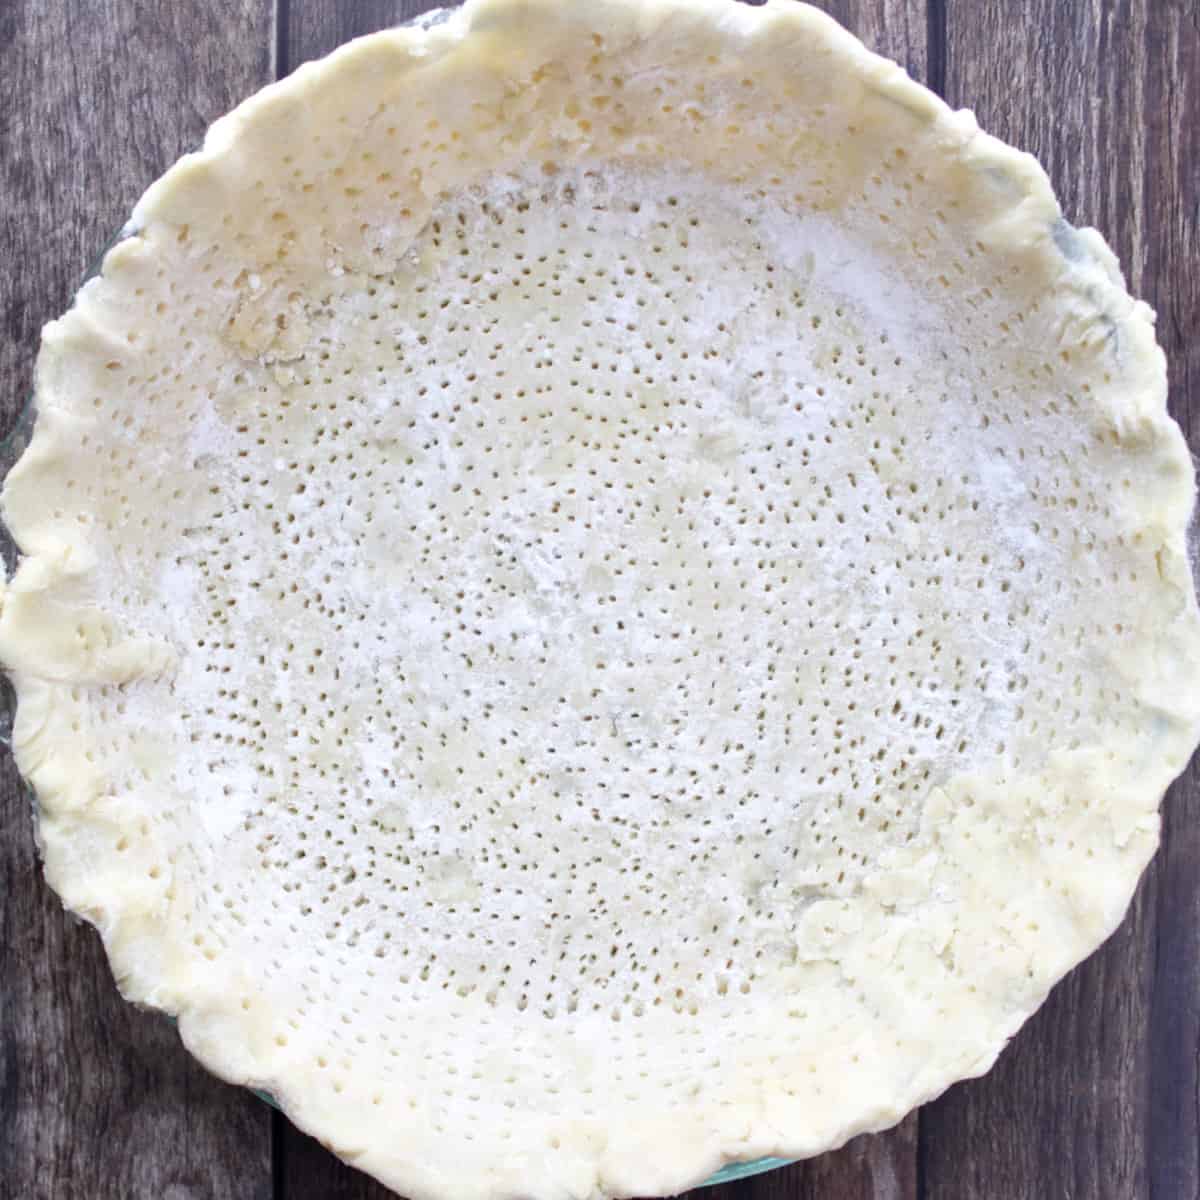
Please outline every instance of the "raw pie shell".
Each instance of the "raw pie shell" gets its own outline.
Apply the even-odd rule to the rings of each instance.
[[[99,931],[125,996],[175,1014],[188,1048],[222,1077],[270,1090],[294,1120],[344,1157],[415,1200],[660,1194],[686,1189],[729,1160],[813,1155],[896,1120],[958,1079],[983,1072],[1057,979],[1112,932],[1157,841],[1159,800],[1197,741],[1198,614],[1184,545],[1194,483],[1147,306],[1131,299],[1100,235],[1068,226],[1037,163],[986,135],[811,7],[774,0],[757,9],[714,0],[474,0],[440,24],[363,38],[246,101],[148,191],[102,270],[43,336],[33,441],[6,483],[3,514],[25,557],[3,592],[0,651],[19,696],[14,751],[36,794],[47,879]]]

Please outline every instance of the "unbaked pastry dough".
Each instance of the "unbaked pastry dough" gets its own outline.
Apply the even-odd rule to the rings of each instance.
[[[361,39],[246,101],[148,191],[102,270],[43,336],[34,440],[6,483],[3,513],[25,556],[3,594],[0,652],[19,693],[14,750],[38,797],[46,875],[67,905],[97,925],[125,995],[177,1015],[185,1043],[222,1077],[263,1088],[340,1155],[417,1200],[675,1193],[732,1159],[809,1156],[891,1123],[956,1080],[984,1071],[1057,979],[1112,932],[1157,841],[1159,799],[1197,740],[1200,638],[1185,543],[1194,479],[1146,306],[1131,299],[1100,235],[1066,225],[1037,163],[989,137],[811,7],[774,0],[758,9],[715,0],[474,0],[441,24]]]

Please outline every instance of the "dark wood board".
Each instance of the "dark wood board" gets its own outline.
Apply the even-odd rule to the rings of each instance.
[[[1144,118],[1146,152],[1144,184],[1145,232],[1138,289],[1159,314],[1159,336],[1169,359],[1172,411],[1189,437],[1194,456],[1200,449],[1200,9],[1192,0],[1150,1],[1143,50],[1137,55],[1145,83]],[[1150,1066],[1146,1156],[1151,1200],[1200,1196],[1200,773],[1195,760],[1172,791],[1164,810],[1164,843],[1154,865],[1156,903],[1152,990],[1148,1029]]]
[[[1172,791],[1164,813],[1164,845],[1125,923],[1105,948],[1064,981],[985,1079],[962,1084],[890,1133],[857,1139],[841,1152],[737,1184],[695,1193],[702,1200],[1018,1200],[1023,1197],[1171,1200],[1200,1194],[1200,780],[1194,768]],[[64,307],[79,279],[147,183],[200,137],[207,123],[261,83],[355,36],[405,20],[430,5],[413,0],[206,0],[177,5],[145,0],[18,0],[0,8],[0,249],[24,268],[0,274],[0,417],[7,428],[26,394],[39,325]],[[0,1198],[274,1197],[278,1200],[379,1200],[391,1194],[337,1161],[250,1096],[212,1080],[183,1053],[170,1026],[119,1001],[93,931],[66,919],[38,874],[26,801],[6,757],[0,775],[0,879],[7,888],[0,957]],[[1118,251],[1134,289],[1158,309],[1160,337],[1171,364],[1173,411],[1200,448],[1200,16],[1191,0],[828,0],[820,6],[959,105],[975,107],[985,128],[1041,157],[1072,220],[1097,225]]]
[[[270,1120],[259,1100],[210,1076],[183,1050],[173,1028],[161,1017],[137,1010],[120,1000],[94,930],[67,916],[42,881],[34,847],[29,802],[6,753],[0,761],[0,1157],[0,1196],[7,1200],[266,1200],[271,1195]],[[270,77],[271,0],[227,0],[219,5],[168,4],[145,0],[8,0],[0,9],[0,421],[6,430],[26,401],[40,326],[67,306],[85,271],[122,224],[142,191],[176,156],[197,144],[209,122]]]

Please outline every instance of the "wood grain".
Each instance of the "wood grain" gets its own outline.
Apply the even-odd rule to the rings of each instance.
[[[921,1114],[923,1192],[931,1200],[1016,1200],[1046,1197],[1174,1200],[1199,1193],[1196,1049],[1200,1046],[1200,846],[1195,771],[1168,796],[1165,812],[1166,848],[1143,880],[1130,914],[1110,943],[1066,979],[983,1080],[958,1086]],[[1099,227],[1122,259],[1133,290],[1159,308],[1159,335],[1171,364],[1173,410],[1197,447],[1200,351],[1188,342],[1200,323],[1200,292],[1196,281],[1200,107],[1195,92],[1200,76],[1200,36],[1195,6],[1151,0],[1100,0],[1077,4],[985,0],[946,6],[945,88],[951,104],[973,106],[987,130],[1036,154],[1048,170],[1068,219]]]
[[[214,1197],[265,1200],[271,1193],[268,1117],[259,1101],[212,1078],[183,1050],[166,1020],[134,1009],[119,998],[94,931],[66,916],[43,882],[33,843],[29,801],[6,754],[0,764],[0,1159],[0,1196],[20,1200],[208,1200]],[[202,136],[206,124],[269,75],[269,0],[232,0],[221,5],[164,5],[150,0],[53,3],[13,0],[0,6],[0,240],[5,270],[0,271],[0,424],[6,429],[26,400],[40,325],[66,307],[84,272],[119,227],[145,186]]]
[[[353,4],[341,0],[281,0],[286,28],[286,62],[282,65],[288,71],[301,63],[323,55],[350,39],[398,25],[434,8],[448,6],[439,0],[354,0]]]
[[[1148,2],[1144,42],[1131,52],[1145,78],[1142,113],[1145,127],[1144,240],[1139,290],[1159,313],[1158,336],[1168,357],[1172,411],[1189,437],[1194,454],[1200,449],[1200,7],[1186,0],[1155,2]],[[1154,869],[1156,912],[1149,1036],[1148,1110],[1145,1148],[1151,1200],[1200,1197],[1200,772],[1195,761],[1169,795],[1164,812],[1164,841]]]

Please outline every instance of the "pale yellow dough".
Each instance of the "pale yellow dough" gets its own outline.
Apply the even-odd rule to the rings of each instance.
[[[754,9],[720,0],[473,0],[442,24],[359,40],[246,101],[148,191],[103,269],[43,336],[34,440],[6,483],[3,513],[25,556],[3,592],[0,653],[19,694],[14,750],[37,795],[47,878],[68,906],[98,926],[124,994],[177,1015],[185,1043],[216,1073],[273,1092],[296,1123],[412,1200],[670,1194],[698,1182],[728,1159],[809,1156],[891,1123],[956,1080],[984,1071],[1056,980],[1114,930],[1158,838],[1158,803],[1198,738],[1198,615],[1184,542],[1194,485],[1147,307],[1131,299],[1100,235],[1066,225],[1037,163],[986,135],[812,8],[776,0]]]

